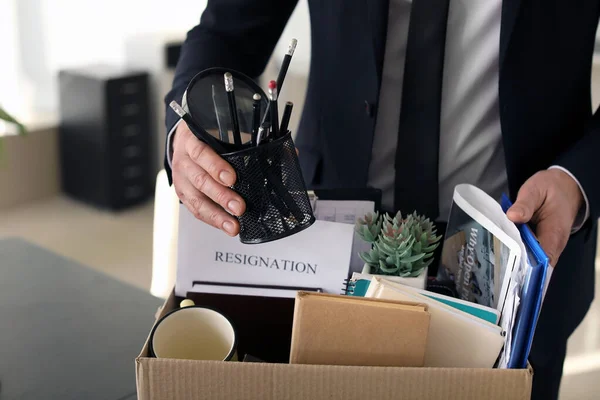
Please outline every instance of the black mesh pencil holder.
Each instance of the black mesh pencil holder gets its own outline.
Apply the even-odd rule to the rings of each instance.
[[[246,149],[221,155],[225,160],[230,163],[237,173],[236,184],[231,188],[238,193],[246,201],[246,211],[242,216],[238,217],[240,225],[239,239],[242,243],[253,244],[263,243],[283,238],[299,232],[314,224],[315,219],[297,157],[294,143],[289,131],[287,134],[275,140],[257,146],[247,147]]]
[[[260,122],[267,118],[267,111],[270,105],[266,94],[252,79],[240,72],[219,67],[215,67],[201,71],[189,82],[184,100],[195,123],[201,127],[205,142],[210,142],[217,153],[235,169],[237,175],[236,182],[232,189],[242,196],[246,204],[246,212],[238,217],[240,228],[239,238],[242,243],[253,244],[263,243],[287,237],[303,230],[312,225],[315,220],[299,164],[293,140],[289,131],[284,135],[275,134],[271,131],[265,131],[265,137],[258,138],[255,122]],[[228,88],[224,81],[224,74],[230,75],[231,81]],[[239,143],[235,143],[238,129],[241,137]],[[235,127],[233,115],[236,114],[238,128]]]

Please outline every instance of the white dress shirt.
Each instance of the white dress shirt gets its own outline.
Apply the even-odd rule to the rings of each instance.
[[[503,192],[508,194],[508,186],[499,111],[499,51],[502,5],[502,0],[451,0],[448,17],[442,91],[439,154],[439,190],[440,220],[446,220],[449,214],[455,186],[462,183],[470,183],[480,188],[498,201]],[[388,29],[377,118],[367,184],[383,190],[382,204],[388,209],[393,209],[394,199],[395,163],[405,59],[412,0],[389,0]],[[585,194],[582,189],[586,203],[586,212],[581,214],[575,228],[579,228],[590,214]],[[567,172],[577,181],[574,176],[561,167],[553,166]],[[401,210],[408,213],[413,210]]]

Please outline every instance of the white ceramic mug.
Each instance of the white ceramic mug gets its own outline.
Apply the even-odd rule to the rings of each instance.
[[[149,346],[150,355],[159,358],[169,358],[198,360],[237,361],[237,340],[234,327],[227,317],[213,309],[205,307],[192,305],[176,309],[162,317],[155,325],[150,335]]]

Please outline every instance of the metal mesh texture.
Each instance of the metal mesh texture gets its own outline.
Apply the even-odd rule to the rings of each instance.
[[[285,136],[273,141],[236,152],[222,155],[225,160],[230,163],[237,173],[237,180],[232,189],[241,195],[246,203],[246,212],[238,218],[240,223],[240,232],[239,237],[242,243],[253,244],[263,243],[283,238],[301,231],[312,225],[315,219],[299,164],[294,144],[289,131]]]

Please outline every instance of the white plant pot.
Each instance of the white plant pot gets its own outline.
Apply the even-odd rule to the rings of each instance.
[[[386,275],[376,274],[372,274],[370,265],[364,263],[362,274],[374,276],[378,276],[389,281],[398,283],[422,290],[425,290],[426,286],[427,279],[428,273],[428,268],[425,268],[419,276],[415,277],[403,277]]]

